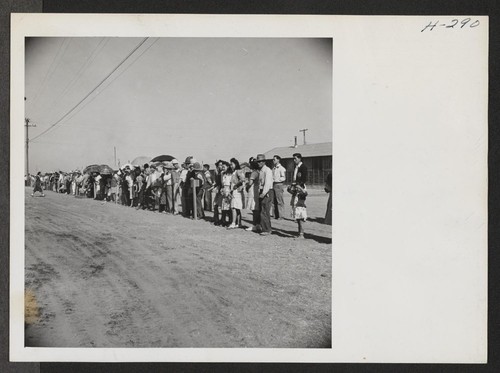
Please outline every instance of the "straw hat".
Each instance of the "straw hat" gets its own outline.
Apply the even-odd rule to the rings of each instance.
[[[266,161],[266,158],[264,154],[258,154],[255,160],[256,162],[265,161]]]
[[[193,170],[196,171],[203,171],[203,168],[199,162],[195,162],[193,166]]]

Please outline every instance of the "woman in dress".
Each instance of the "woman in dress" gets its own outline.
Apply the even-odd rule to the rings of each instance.
[[[38,172],[35,178],[34,186],[33,191],[31,195],[33,197],[34,195],[37,191],[40,192],[42,197],[44,197],[45,196],[43,192],[41,181],[41,172]]]
[[[244,196],[243,191],[245,179],[245,176],[241,168],[237,159],[231,157],[230,163],[232,172],[231,179],[231,194],[232,192],[231,208],[232,224],[227,228],[232,229],[241,227],[241,211],[243,208],[243,200]]]
[[[158,189],[159,201],[159,207],[158,212],[161,213],[168,213],[167,200],[167,193],[166,193],[168,184],[169,185],[171,185],[171,177],[170,173],[166,170],[166,165],[162,173],[159,178],[161,181],[161,188]]]
[[[122,205],[127,206],[128,206],[130,202],[129,198],[130,194],[128,184],[126,178],[128,175],[129,171],[126,167],[121,174],[120,185],[120,201]]]
[[[228,162],[224,161],[222,163],[222,174],[221,197],[221,226],[226,227],[230,226],[232,224],[231,213],[231,201],[232,197],[231,188],[231,181],[233,173]]]
[[[249,158],[249,163],[251,171],[248,182],[246,186],[247,196],[247,203],[246,208],[252,211],[252,226],[245,229],[248,231],[256,231],[260,222],[259,191],[259,169],[254,157]]]

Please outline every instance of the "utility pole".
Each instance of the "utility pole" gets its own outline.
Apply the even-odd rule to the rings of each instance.
[[[115,168],[117,164],[116,161],[116,147],[114,147],[114,164]]]
[[[28,131],[29,127],[36,127],[36,125],[30,123],[30,119],[29,118],[25,118],[26,136],[26,140],[25,138],[26,144],[25,150],[26,152],[26,176],[28,184],[28,186],[31,186],[31,179],[29,176],[29,138]],[[26,101],[26,97],[24,97],[24,101]]]
[[[301,129],[303,130],[299,130],[299,132],[303,132],[303,140],[305,146],[306,143],[306,137],[305,132],[309,129]]]
[[[29,118],[25,118],[26,136],[26,144],[25,148],[26,154],[26,175],[29,187],[30,185],[31,187],[31,179],[29,176],[29,136],[28,131],[29,127],[36,127],[36,125],[31,123],[29,122],[31,122]],[[25,102],[26,101],[26,97],[24,97]]]
[[[36,125],[31,123],[30,119],[29,118],[25,118],[26,134],[26,176],[30,175],[29,174],[29,136],[28,131],[29,127],[36,127]]]

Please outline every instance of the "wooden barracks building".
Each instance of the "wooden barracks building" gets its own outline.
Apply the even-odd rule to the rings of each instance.
[[[285,183],[289,184],[292,179],[295,165],[293,161],[293,153],[301,153],[303,162],[306,166],[308,170],[307,181],[308,179],[307,186],[322,187],[324,186],[327,175],[332,172],[332,142],[324,142],[326,143],[308,144],[284,147],[278,147],[270,150],[264,153],[266,157],[268,166],[272,167],[272,159],[274,155],[279,155],[281,158],[281,163],[287,171],[287,179]]]

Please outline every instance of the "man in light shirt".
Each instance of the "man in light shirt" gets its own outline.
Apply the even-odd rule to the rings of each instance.
[[[260,217],[261,235],[265,236],[271,234],[270,208],[271,206],[271,196],[273,185],[273,175],[271,169],[267,167],[265,163],[266,159],[264,154],[258,154],[255,161],[256,161],[260,170],[259,173],[259,179],[260,183],[259,192]]]
[[[284,190],[284,183],[286,179],[286,169],[280,164],[281,158],[279,155],[273,155],[273,167],[272,171],[273,177],[273,191],[272,202],[273,206],[272,210],[274,214],[274,218],[278,220],[282,220],[284,216],[284,202],[283,198]]]
[[[154,210],[155,205],[155,201],[153,191],[153,184],[156,178],[156,166],[154,165],[150,165],[147,172],[146,181],[145,198],[144,196],[145,202],[145,207],[149,210]]]
[[[171,170],[172,177],[173,191],[173,214],[176,215],[179,213],[178,211],[180,203],[181,203],[181,193],[180,182],[181,180],[180,175],[181,173],[179,163],[177,159],[172,159],[173,170]]]

